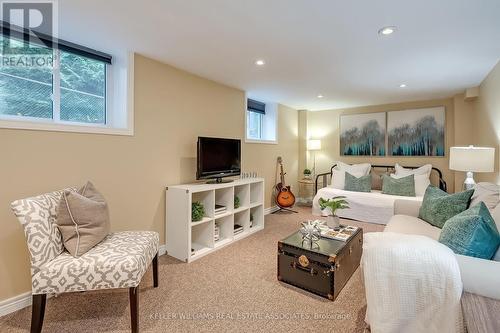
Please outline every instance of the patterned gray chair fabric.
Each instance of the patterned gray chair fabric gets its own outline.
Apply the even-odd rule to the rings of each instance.
[[[32,292],[33,296],[54,293],[120,288],[130,288],[131,304],[133,296],[137,303],[136,290],[150,263],[153,262],[155,288],[157,285],[157,256],[159,245],[159,236],[157,232],[141,231],[132,231],[112,233],[101,242],[79,258],[74,258],[65,250],[59,230],[56,223],[56,212],[59,201],[64,191],[77,191],[76,187],[25,199],[14,201],[10,206],[23,227],[27,242],[31,262]],[[132,313],[132,331],[137,331],[137,312],[134,324],[134,313]],[[42,323],[45,301],[43,297],[41,313]],[[41,330],[41,322],[39,328],[33,330],[33,323],[34,317],[32,317],[32,332]]]
[[[108,235],[104,240],[79,258],[75,258],[66,251],[42,267],[40,271],[34,275],[32,288],[34,294],[45,293],[58,293],[104,289],[137,287],[152,260],[158,251],[158,232],[121,232]]]

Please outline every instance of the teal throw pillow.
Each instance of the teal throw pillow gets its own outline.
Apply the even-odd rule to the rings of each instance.
[[[416,196],[415,191],[415,183],[413,174],[402,178],[393,178],[388,175],[383,174],[382,177],[382,193],[386,194],[402,196],[407,196],[414,197]]]
[[[419,218],[437,227],[442,228],[447,220],[460,213],[466,210],[469,206],[471,198],[475,190],[469,190],[453,194],[449,194],[432,185],[426,190],[419,213]]]
[[[493,219],[486,205],[482,201],[478,205],[474,206],[463,212],[449,219],[443,226],[439,241],[447,246],[457,254],[485,259],[489,260],[493,258],[500,244],[500,235]]]
[[[365,176],[359,177],[360,178],[354,176],[347,172],[345,172],[345,185],[344,189],[348,191],[363,192],[371,192],[372,177],[371,174]]]

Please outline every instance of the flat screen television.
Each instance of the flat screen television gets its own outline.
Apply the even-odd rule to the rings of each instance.
[[[206,137],[199,137],[197,147],[197,179],[216,179],[210,183],[230,182],[221,180],[223,177],[238,176],[241,172],[241,140],[237,139],[216,138]]]

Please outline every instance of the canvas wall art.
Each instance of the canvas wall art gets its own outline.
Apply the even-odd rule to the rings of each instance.
[[[386,112],[375,113],[348,115],[342,115],[340,118],[340,154],[346,156],[385,156],[386,152],[385,146],[386,128]]]
[[[433,108],[419,109],[411,110],[388,112],[387,124],[388,132],[388,155],[393,156],[445,156],[445,107],[435,107]]]

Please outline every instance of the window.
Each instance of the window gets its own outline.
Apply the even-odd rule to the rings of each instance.
[[[0,43],[0,127],[66,130],[72,131],[95,132],[91,128],[95,128],[97,133],[105,133],[103,129],[117,129],[114,134],[129,134],[131,118],[128,113],[129,101],[116,100],[113,102],[110,97],[117,96],[124,100],[130,88],[128,73],[125,78],[123,68],[113,69],[109,55],[67,42],[53,39],[49,36],[37,36],[41,42],[32,42],[31,37],[28,42],[24,32],[1,26]],[[114,74],[124,82],[111,82]],[[122,114],[116,115],[118,107]],[[36,124],[32,127],[23,124]]]
[[[260,113],[248,110],[247,113],[247,136],[249,139],[258,140],[262,139],[262,135],[263,119],[264,115]]]
[[[252,99],[247,99],[246,124],[246,141],[249,142],[276,143],[276,129],[277,105],[273,103],[266,104]]]

